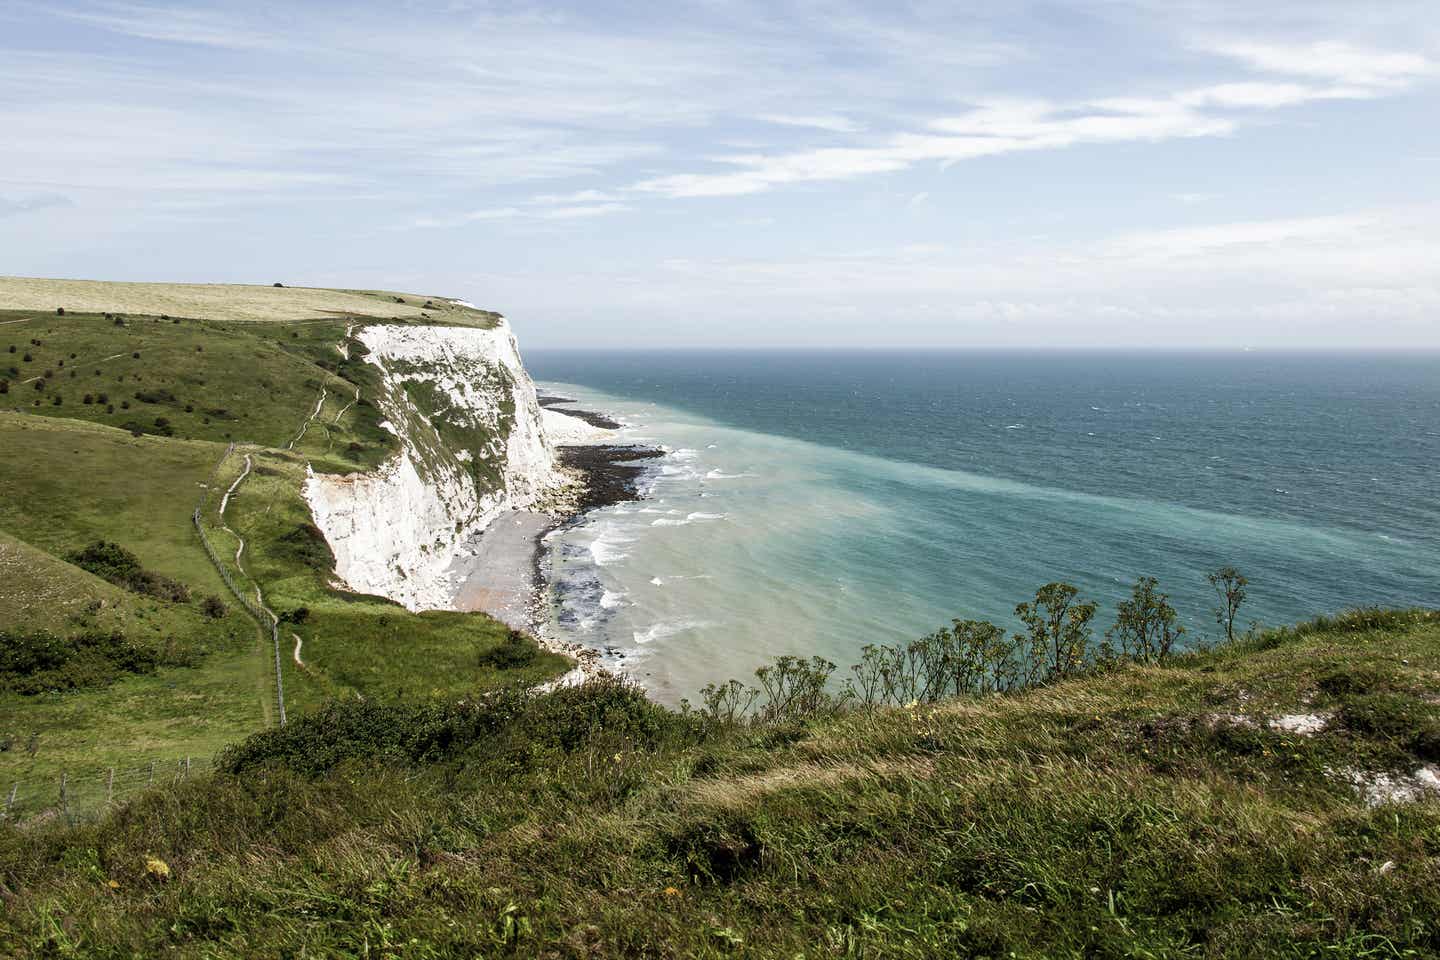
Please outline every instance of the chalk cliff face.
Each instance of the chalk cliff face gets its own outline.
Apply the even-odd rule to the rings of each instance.
[[[304,494],[336,557],[336,573],[352,590],[391,597],[411,609],[444,608],[451,602],[451,588],[443,576],[459,545],[507,509],[533,507],[552,497],[565,483],[545,434],[534,386],[522,365],[514,337],[503,319],[494,329],[376,324],[362,328],[355,336],[368,351],[367,361],[380,367],[385,387],[383,396],[369,398],[386,416],[385,426],[398,438],[401,451],[373,473],[340,476],[311,473]]]

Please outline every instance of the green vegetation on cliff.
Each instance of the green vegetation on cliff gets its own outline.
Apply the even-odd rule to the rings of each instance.
[[[611,681],[537,697],[516,692],[421,705],[336,704],[226,752],[215,775],[150,794],[97,824],[15,830],[0,838],[1,939],[15,956],[770,957],[1337,957],[1434,955],[1440,948],[1440,804],[1423,785],[1437,748],[1440,615],[1367,611],[1257,636],[1157,665],[1126,663],[1023,691],[782,722],[723,724],[667,711]]]
[[[412,613],[382,598],[350,594],[334,581],[332,557],[300,494],[307,468],[338,474],[373,469],[398,449],[395,437],[381,427],[379,374],[352,333],[360,321],[493,327],[498,315],[414,294],[262,287],[117,284],[0,278],[0,541],[0,626],[9,652],[0,668],[0,746],[0,798],[15,788],[17,813],[57,805],[68,777],[71,809],[92,808],[109,770],[210,757],[226,745],[277,721],[277,656],[269,634],[246,615],[205,553],[190,516],[203,499],[201,522],[223,565],[249,600],[258,585],[264,603],[282,617],[279,673],[292,714],[335,697],[386,701],[460,692],[557,676],[567,663],[530,645],[523,663],[496,657],[511,645],[508,628],[481,614]],[[79,779],[92,785],[88,798],[75,793]]]

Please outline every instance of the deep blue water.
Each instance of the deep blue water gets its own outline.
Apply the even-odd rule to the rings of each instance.
[[[692,494],[723,504],[727,539],[693,542],[702,568],[705,550],[743,549],[750,558],[724,576],[768,582],[812,583],[827,637],[855,622],[854,648],[890,616],[902,632],[964,614],[1004,619],[1015,603],[1048,579],[1069,579],[1109,605],[1142,573],[1161,578],[1198,636],[1214,630],[1205,571],[1234,563],[1253,580],[1246,618],[1279,624],[1354,605],[1440,605],[1440,354],[1399,355],[918,352],[530,352],[525,361],[537,381],[587,387],[587,401],[620,411],[652,438],[752,480],[705,488],[705,470],[694,468],[695,488],[679,486],[688,471],[671,467],[671,505]],[[691,663],[676,684],[706,676],[703,652],[719,640],[718,613],[701,610],[682,642]],[[686,603],[703,608],[710,594],[732,607],[745,587],[730,582],[688,589]],[[633,594],[623,563],[606,565],[600,578],[613,597]],[[620,632],[643,634],[638,609]],[[831,573],[842,595],[821,603]],[[725,432],[723,441],[703,443],[703,429]],[[807,483],[818,506],[805,520]]]

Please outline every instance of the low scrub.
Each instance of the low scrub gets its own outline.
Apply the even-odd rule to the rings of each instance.
[[[69,562],[114,584],[133,592],[172,602],[182,603],[190,600],[189,588],[172,579],[144,569],[135,555],[117,544],[106,541],[96,541],[83,549],[69,554],[64,558]]]
[[[218,767],[235,775],[261,766],[277,766],[308,776],[319,775],[346,761],[422,763],[557,751],[564,753],[584,749],[599,740],[618,740],[652,749],[664,740],[693,738],[699,727],[647,699],[640,687],[620,679],[605,677],[543,695],[516,686],[459,702],[432,701],[410,704],[334,701],[277,729],[262,732],[225,751],[218,759]]]
[[[152,674],[163,662],[159,651],[132,642],[119,632],[83,632],[65,639],[42,631],[31,633],[0,632],[0,687],[27,696],[82,687],[102,686],[112,682],[123,674]]]

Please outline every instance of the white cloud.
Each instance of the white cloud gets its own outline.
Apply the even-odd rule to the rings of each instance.
[[[1317,78],[1362,88],[1396,89],[1407,86],[1416,80],[1435,72],[1436,64],[1423,55],[1411,52],[1370,49],[1334,41],[1296,45],[1236,41],[1209,44],[1204,47],[1208,51],[1242,61],[1254,69],[1263,72]]]
[[[803,116],[773,113],[760,115],[757,119],[775,125],[817,129],[837,133],[858,133],[865,127],[848,118],[840,115],[815,115]]]

